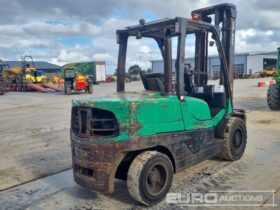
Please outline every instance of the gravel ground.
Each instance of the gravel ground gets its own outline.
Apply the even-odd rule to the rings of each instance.
[[[0,98],[0,140],[1,144],[0,151],[0,209],[140,209],[145,208],[132,200],[128,193],[125,182],[116,180],[116,192],[112,195],[105,195],[87,190],[75,184],[72,177],[69,136],[71,99],[75,97],[86,97],[87,95],[76,95],[68,96],[57,94],[25,93],[14,93],[10,92]],[[273,112],[268,109],[266,103],[266,94],[267,88],[257,88],[258,79],[250,80],[236,80],[234,96],[235,108],[244,108],[247,112],[248,144],[244,157],[236,162],[224,162],[217,159],[208,160],[187,169],[175,175],[171,191],[177,193],[198,192],[208,192],[215,190],[271,191],[275,190],[274,198],[272,192],[265,192],[265,201],[262,208],[269,208],[264,206],[273,202],[273,198],[278,207],[274,207],[279,210],[280,200],[280,160],[280,112]],[[115,89],[115,82],[94,86],[94,95],[111,94]],[[190,207],[179,204],[170,205],[164,201],[151,209],[202,209],[205,207]],[[128,84],[127,90],[133,91],[143,89],[141,82],[133,82]],[[244,207],[233,206],[232,209],[244,209]],[[260,205],[249,209],[259,209]]]

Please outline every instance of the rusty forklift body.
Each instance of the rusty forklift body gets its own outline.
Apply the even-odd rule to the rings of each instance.
[[[114,189],[114,178],[120,178],[128,181],[128,189],[132,197],[143,204],[152,205],[162,200],[170,188],[173,174],[201,161],[219,155],[225,159],[236,160],[242,157],[246,144],[246,118],[244,110],[234,110],[232,103],[232,93],[233,81],[232,72],[233,64],[236,11],[235,6],[230,4],[223,4],[191,12],[194,19],[188,19],[181,17],[156,21],[148,23],[141,19],[139,25],[129,27],[117,31],[117,41],[119,45],[119,50],[117,74],[117,93],[110,97],[105,97],[78,99],[73,100],[71,128],[71,138],[74,178],[77,183],[87,188],[106,193],[112,193]],[[140,39],[144,37],[154,39],[158,45],[164,61],[164,74],[149,74],[141,73],[143,84],[146,90],[140,93],[130,92],[125,92],[125,69],[127,45],[130,36]],[[209,33],[215,41],[221,62],[220,84],[216,86],[207,85],[207,62],[209,39]],[[196,38],[195,60],[196,78],[193,85],[193,74],[186,73],[185,64],[185,42],[187,34],[195,34]],[[176,64],[176,83],[174,89],[172,83],[172,41],[174,37],[178,39]],[[157,176],[162,180],[167,180],[161,190],[158,185],[156,189],[154,183],[145,185],[143,180],[146,175],[150,179]],[[155,172],[145,174],[147,167],[154,161],[159,161]],[[231,143],[239,147],[235,154],[231,148]],[[142,161],[145,166],[136,166]],[[138,183],[137,174],[140,175]]]

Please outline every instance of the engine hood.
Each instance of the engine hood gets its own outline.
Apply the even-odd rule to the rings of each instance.
[[[171,97],[162,96],[160,93],[156,93],[147,91],[142,91],[144,92],[132,92],[116,93],[111,95],[101,96],[95,96],[87,97],[80,99],[73,99],[72,104],[75,105],[90,105],[88,106],[96,105],[99,103],[104,103],[102,102],[109,103],[126,103],[137,102],[141,102],[149,100],[151,101],[158,100],[168,100],[166,99]]]
[[[79,99],[73,99],[72,104],[75,106],[83,106],[103,109],[113,112],[119,123],[121,130],[120,138],[125,139],[140,135],[153,135],[158,133],[184,130],[184,124],[181,113],[180,103],[176,95],[164,96],[159,93],[143,91],[145,92],[132,92],[118,93],[108,96],[100,97],[96,96]]]

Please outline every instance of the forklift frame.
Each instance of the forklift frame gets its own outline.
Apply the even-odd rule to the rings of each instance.
[[[245,110],[232,110],[233,65],[235,38],[235,30],[236,8],[231,4],[223,4],[191,12],[194,19],[187,19],[183,17],[177,17],[173,19],[165,19],[148,23],[140,19],[140,25],[132,26],[116,32],[119,49],[117,73],[117,93],[111,98],[103,97],[99,99],[73,99],[73,103],[71,122],[71,139],[74,180],[80,185],[99,192],[114,193],[114,178],[127,180],[129,192],[135,200],[147,205],[153,204],[162,199],[169,189],[173,174],[185,168],[202,161],[219,155],[226,160],[239,160],[245,151],[247,135]],[[223,105],[211,106],[218,109],[218,113],[212,114],[208,102],[194,95],[192,91],[187,91],[184,76],[188,73],[185,67],[185,48],[187,35],[195,33],[196,37],[195,62],[195,73],[207,75],[208,39],[209,31],[215,40],[221,62],[221,70],[220,89],[219,96]],[[125,93],[125,68],[128,39],[132,36],[140,39],[144,37],[154,39],[158,45],[164,62],[164,74],[157,74],[156,81],[158,88],[152,88],[153,78],[146,75],[142,75],[144,88],[153,92]],[[162,159],[156,162],[168,170],[160,170],[169,178],[165,187],[161,193],[152,195],[143,190],[149,169],[144,169],[152,158],[156,156]],[[174,37],[178,38],[176,65],[176,90],[173,89],[172,78],[172,41]],[[207,77],[199,75],[194,84],[199,87],[207,85]],[[214,86],[210,85],[213,89],[209,92],[214,94]],[[211,25],[213,16],[215,24]]]
[[[143,37],[155,39],[160,49],[164,62],[164,94],[172,94],[172,70],[172,45],[171,38],[178,37],[178,42],[176,64],[176,85],[177,83],[176,93],[179,99],[183,100],[185,96],[184,85],[185,46],[185,42],[187,34],[194,33],[199,33],[196,43],[195,57],[196,63],[196,71],[207,73],[208,37],[208,32],[212,32],[217,45],[218,52],[221,59],[220,84],[225,86],[227,100],[228,99],[232,100],[234,51],[235,41],[236,7],[231,4],[221,4],[221,5],[193,11],[192,13],[193,19],[195,19],[195,16],[200,16],[201,20],[195,20],[178,17],[174,19],[165,19],[158,21],[151,22],[146,24],[144,20],[140,20],[140,25],[125,28],[127,29],[117,31],[117,42],[119,45],[119,51],[117,73],[118,77],[117,82],[117,91],[121,92],[125,91],[125,86],[124,79],[128,37],[134,36],[139,40]],[[200,84],[203,83],[208,83],[203,79],[198,79]],[[215,25],[211,24],[212,20],[210,16],[214,16]]]

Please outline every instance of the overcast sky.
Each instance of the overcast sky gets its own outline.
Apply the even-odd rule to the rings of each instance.
[[[116,29],[122,28],[128,25],[133,25],[138,23],[139,19],[153,20],[161,18],[181,16],[190,17],[191,10],[224,2],[223,1],[213,0],[134,0],[47,0],[43,1],[35,0],[0,0],[1,4],[0,11],[0,58],[7,60],[19,60],[21,55],[28,54],[32,55],[35,60],[39,60],[46,61],[62,65],[66,63],[72,62],[96,60],[105,60],[107,64],[109,72],[113,72],[116,66],[118,47],[116,43],[115,33]],[[238,13],[236,45],[236,52],[270,51],[275,50],[280,44],[280,7],[279,0],[230,0],[226,2],[234,3],[237,7]],[[133,40],[129,46],[129,52],[127,62],[128,65],[139,64],[146,69],[149,65],[149,61],[155,59],[160,59],[160,55],[154,44],[149,41],[141,42]]]

